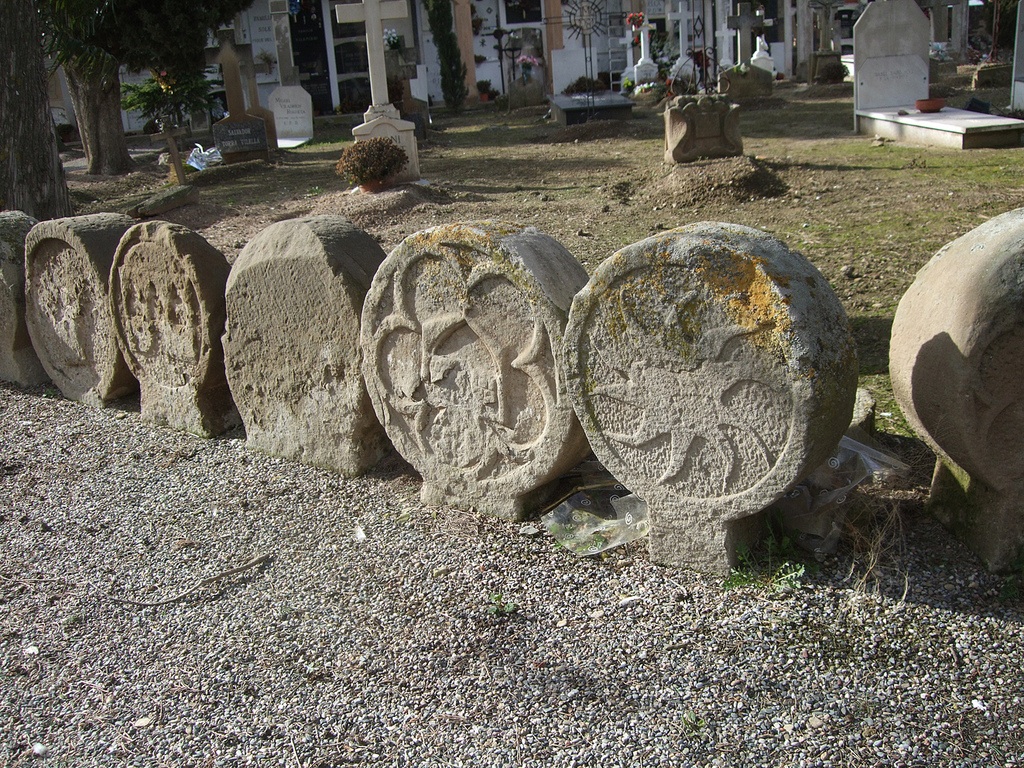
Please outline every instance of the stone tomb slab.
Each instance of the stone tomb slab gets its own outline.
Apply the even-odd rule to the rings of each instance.
[[[914,102],[929,97],[929,56],[930,22],[914,0],[879,0],[868,5],[854,26],[854,119],[856,132],[921,145],[964,149],[1020,146],[1024,132],[1024,121],[947,108],[937,113],[920,113]]]
[[[386,259],[374,278],[362,312],[363,373],[374,408],[396,448],[423,476],[422,500],[427,504],[472,508],[508,519],[518,519],[546,498],[547,486],[590,452],[565,388],[562,355],[562,334],[573,295],[586,283],[586,270],[556,240],[533,229],[498,222],[486,221],[445,225],[408,236]]]
[[[589,103],[587,95],[559,95],[551,97],[550,101],[553,115],[559,124],[565,126],[581,124],[591,120],[607,120],[611,119],[624,120],[632,119],[632,111],[634,103],[631,99],[616,93],[601,92],[593,95],[593,101]]]
[[[327,215],[285,221],[268,226],[247,244],[233,265],[227,285],[228,324],[223,338],[228,381],[246,429],[247,446],[263,453],[330,469],[349,477],[360,475],[375,464],[388,449],[388,440],[373,411],[362,379],[359,325],[364,299],[374,274],[386,255],[372,237],[343,217]]]
[[[225,378],[221,338],[225,320],[224,296],[229,267],[224,255],[196,233],[180,225],[156,220],[135,225],[123,235],[116,252],[110,274],[110,303],[117,339],[130,368],[141,384],[141,416],[148,421],[210,438],[239,423]]]
[[[25,387],[29,387],[48,381],[48,377],[32,346],[25,320],[25,241],[29,231],[39,222],[20,211],[0,212],[0,379]]]
[[[939,455],[928,506],[995,573],[1017,570],[1024,554],[1024,380],[1020,375],[1024,341],[1024,208],[999,215],[940,249],[918,274],[899,304],[894,318],[890,349],[890,372],[894,394],[912,427]]]
[[[138,384],[128,367],[118,346],[108,295],[108,282],[115,251],[123,234],[135,222],[128,216],[106,213],[44,221],[33,227],[26,239],[26,322],[33,345],[46,372],[67,399],[101,407],[107,402],[137,390]]]
[[[273,113],[277,134],[278,146],[282,148],[293,148],[311,140],[314,128],[312,99],[309,93],[300,86],[282,86],[275,89],[269,97],[269,108]]]
[[[604,262],[573,302],[564,342],[569,391],[596,456],[620,482],[648,502],[651,521],[650,556],[654,562],[725,574],[736,563],[737,545],[756,539],[760,512],[827,459],[850,423],[857,381],[855,349],[847,317],[827,281],[807,260],[764,232],[729,224],[700,223],[667,232],[621,249]]]

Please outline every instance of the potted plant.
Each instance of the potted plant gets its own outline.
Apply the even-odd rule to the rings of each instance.
[[[357,184],[365,192],[378,192],[387,187],[392,180],[404,169],[408,161],[408,156],[404,149],[391,139],[384,137],[376,137],[363,141],[357,141],[344,149],[335,169],[339,175]]]
[[[479,80],[476,84],[480,99],[481,102],[486,102],[490,99],[490,95],[492,90],[490,80]]]

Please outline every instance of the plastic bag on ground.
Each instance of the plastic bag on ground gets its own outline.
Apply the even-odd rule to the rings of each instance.
[[[198,170],[205,170],[208,166],[222,162],[222,157],[220,151],[215,147],[206,150],[198,143],[190,153],[186,161],[186,164]]]
[[[772,509],[778,513],[782,526],[800,546],[820,557],[834,552],[842,533],[842,525],[846,518],[847,503],[854,488],[867,480],[879,482],[896,475],[907,475],[909,468],[897,459],[851,438],[844,436],[830,458],[773,505]]]
[[[588,462],[562,480],[566,488],[561,501],[541,518],[541,523],[563,547],[580,556],[593,555],[648,535],[649,525],[646,503],[619,483],[597,462]]]

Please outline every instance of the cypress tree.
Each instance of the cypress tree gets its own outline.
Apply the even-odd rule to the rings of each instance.
[[[468,89],[465,82],[467,68],[462,59],[457,37],[454,31],[451,0],[425,0],[429,27],[433,36],[439,59],[441,84],[444,101],[447,107],[454,110],[461,110],[468,93]]]

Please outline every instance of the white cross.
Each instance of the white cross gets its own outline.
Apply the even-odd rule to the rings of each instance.
[[[361,21],[365,23],[371,96],[373,106],[389,104],[382,22],[386,20],[406,18],[408,14],[406,0],[364,0],[360,3],[340,4],[336,6],[336,18],[339,23],[356,23]]]
[[[668,22],[678,24],[679,54],[681,58],[685,55],[688,48],[689,28],[690,19],[689,8],[689,3],[685,0],[679,0],[677,11],[669,10],[665,17]]]

